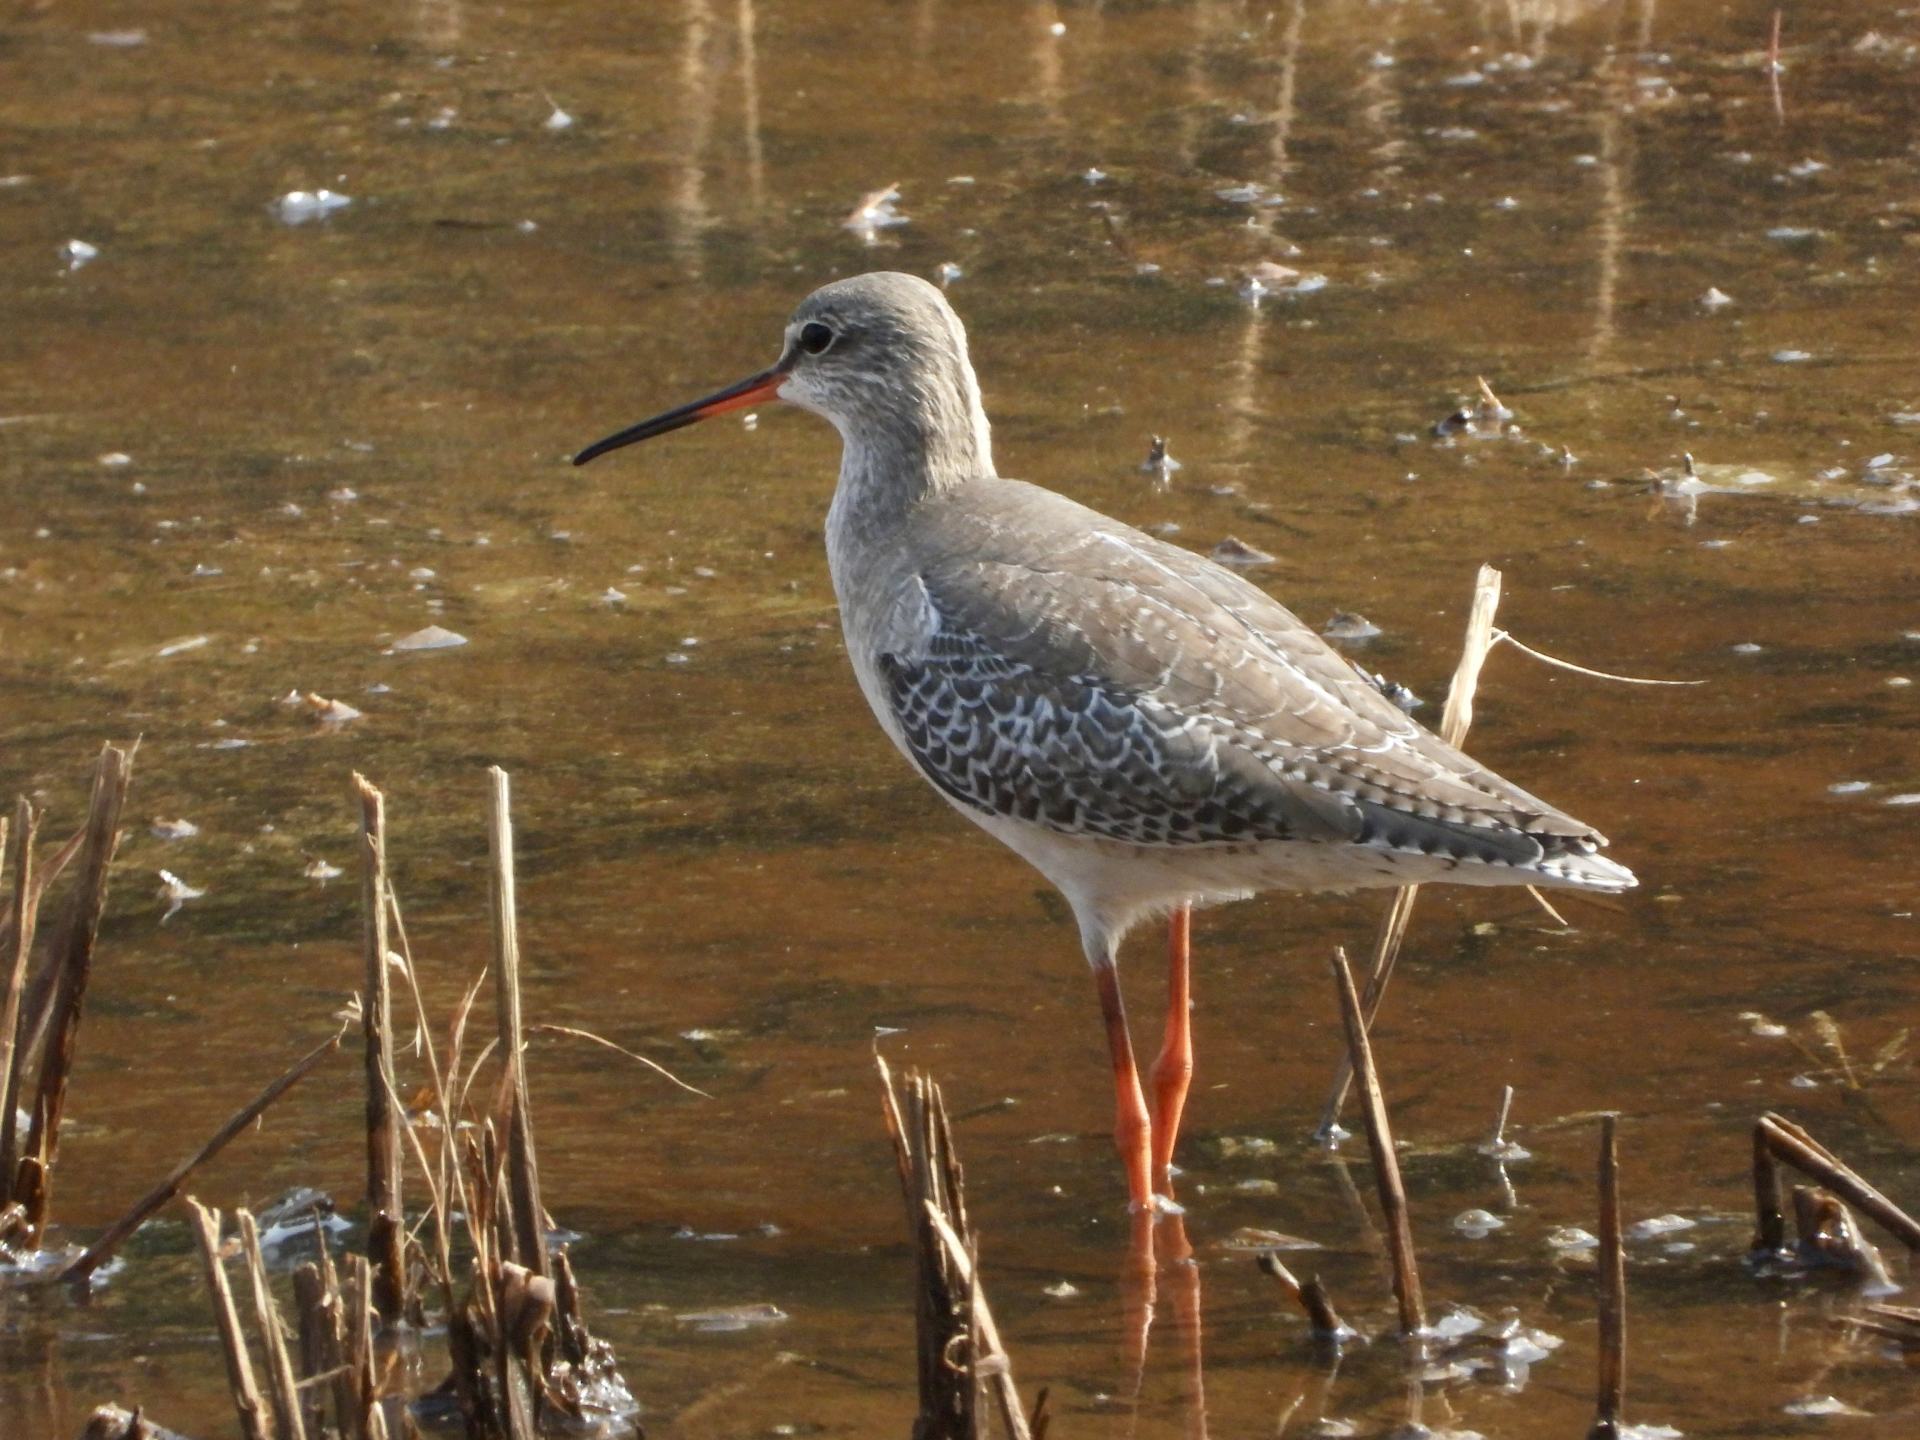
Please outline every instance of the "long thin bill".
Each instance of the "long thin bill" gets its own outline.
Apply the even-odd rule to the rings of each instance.
[[[579,452],[571,463],[578,466],[617,449],[670,432],[716,415],[776,399],[778,387],[787,377],[787,370],[779,365],[705,398],[663,413],[598,441]]]

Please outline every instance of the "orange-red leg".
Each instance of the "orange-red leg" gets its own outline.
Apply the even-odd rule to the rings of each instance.
[[[1171,1198],[1171,1163],[1193,1070],[1191,1027],[1190,977],[1191,907],[1183,905],[1170,916],[1168,938],[1169,980],[1164,1042],[1150,1073],[1155,1104],[1151,1127],[1153,1181],[1160,1194]]]
[[[1116,1103],[1115,1143],[1127,1173],[1130,1206],[1136,1213],[1148,1210],[1152,1205],[1150,1123],[1123,1008],[1116,968],[1110,962],[1093,967],[1105,1023],[1113,1074]]]

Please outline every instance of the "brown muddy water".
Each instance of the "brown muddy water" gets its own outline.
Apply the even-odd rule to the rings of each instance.
[[[1593,1111],[1620,1111],[1627,1219],[1692,1222],[1629,1240],[1630,1417],[1693,1435],[1920,1432],[1920,1388],[1883,1344],[1837,1323],[1864,1303],[1857,1279],[1750,1273],[1746,1133],[1762,1108],[1792,1113],[1899,1197],[1920,1198],[1920,1105],[1904,1036],[1920,999],[1920,589],[1920,17],[1886,0],[1789,6],[1775,105],[1765,3],[1055,3],[805,0],[127,6],[83,1],[17,8],[0,29],[0,702],[0,793],[28,792],[71,829],[99,740],[144,736],[59,1169],[59,1241],[86,1239],[320,1033],[358,981],[357,887],[308,877],[315,860],[351,867],[350,770],[388,789],[396,879],[434,1004],[446,1007],[485,952],[483,765],[515,773],[530,1018],[588,1026],[677,1068],[710,1102],[550,1038],[529,1057],[549,1194],[589,1296],[660,1436],[901,1434],[912,1412],[910,1273],[869,1052],[930,1068],[949,1088],[994,1302],[1024,1387],[1052,1385],[1056,1435],[1384,1435],[1407,1423],[1519,1439],[1583,1433],[1593,1400],[1592,1254],[1554,1241],[1595,1223]],[[1530,644],[1604,670],[1705,681],[1695,689],[1611,686],[1498,651],[1484,681],[1472,749],[1609,833],[1643,889],[1552,923],[1520,893],[1428,891],[1378,1033],[1434,1313],[1462,1304],[1564,1341],[1528,1372],[1408,1375],[1393,1341],[1353,1349],[1332,1374],[1243,1248],[1250,1229],[1303,1237],[1342,1310],[1376,1334],[1391,1328],[1362,1146],[1331,1159],[1308,1140],[1338,1046],[1326,956],[1369,943],[1382,898],[1271,898],[1202,916],[1196,938],[1198,1076],[1182,1158],[1196,1270],[1168,1270],[1143,1376],[1127,1362],[1122,1199],[1097,1011],[1063,908],[1030,872],[949,813],[884,743],[849,678],[819,539],[838,441],[809,416],[728,419],[575,472],[571,449],[768,362],[791,303],[836,274],[943,268],[973,338],[1003,467],[1206,550],[1230,533],[1279,557],[1259,578],[1314,623],[1353,610],[1384,632],[1357,654],[1438,706],[1479,562],[1506,572],[1502,622]],[[93,1295],[0,1298],[0,1433],[66,1437],[105,1399],[203,1437],[232,1430],[187,1228],[169,1211]],[[195,1179],[209,1203],[262,1205],[298,1184],[359,1204],[359,1077],[343,1059]],[[1434,437],[1481,375],[1516,413],[1518,438]],[[1499,1169],[1478,1152],[1505,1083],[1527,1159]],[[864,237],[841,224],[863,195],[895,183],[906,224]],[[1130,958],[1136,1027],[1157,1024],[1158,946],[1143,936]],[[364,717],[329,732],[280,700],[295,688],[349,701]],[[778,1307],[777,1323],[714,1333],[675,1317],[744,1304]],[[432,624],[468,637],[462,649],[389,655],[392,640]],[[278,198],[326,188],[352,203],[293,225]],[[1162,493],[1138,469],[1153,432],[1185,465]],[[164,924],[159,869],[204,892]],[[1875,1419],[1800,1414],[1827,1395]],[[197,837],[162,841],[151,818],[192,820]],[[1505,1222],[1475,1239],[1454,1222],[1473,1209]],[[1838,1025],[1848,1064],[1817,1038],[1817,1011]]]

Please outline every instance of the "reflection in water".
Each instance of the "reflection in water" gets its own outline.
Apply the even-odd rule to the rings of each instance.
[[[705,236],[713,221],[707,196],[707,153],[712,132],[717,86],[711,53],[711,14],[709,0],[684,0],[680,82],[682,98],[681,144],[668,211],[671,224],[671,242],[687,281],[697,283],[705,273]]]
[[[741,59],[741,77],[743,140],[747,162],[748,192],[756,229],[762,218],[765,206],[764,158],[761,131],[758,67],[758,52],[755,27],[755,0],[738,0],[738,36]]]

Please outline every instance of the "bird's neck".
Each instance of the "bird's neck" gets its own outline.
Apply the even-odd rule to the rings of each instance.
[[[994,476],[989,427],[976,389],[956,390],[944,396],[928,396],[908,414],[841,426],[843,455],[833,508],[840,524],[868,532],[883,531],[903,521],[918,505],[969,483]]]

